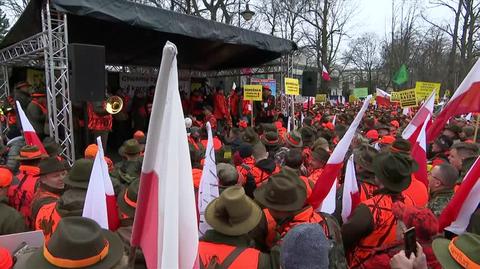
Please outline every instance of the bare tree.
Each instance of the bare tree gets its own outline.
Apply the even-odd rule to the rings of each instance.
[[[4,0],[3,2],[4,10],[10,13],[16,18],[18,18],[22,13],[28,4],[30,0]]]

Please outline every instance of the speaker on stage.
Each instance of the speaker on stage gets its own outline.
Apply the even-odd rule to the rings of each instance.
[[[302,96],[308,96],[312,97],[316,96],[317,90],[317,80],[318,72],[312,71],[304,71],[302,77]]]
[[[79,44],[73,43],[68,45],[69,80],[70,99],[74,102],[95,101],[103,101],[105,98],[105,47],[103,46],[84,44]]]

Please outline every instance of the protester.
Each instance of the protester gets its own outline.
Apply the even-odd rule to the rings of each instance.
[[[18,82],[16,86],[15,87],[14,95],[14,99],[19,102],[21,106],[24,111],[27,110],[27,106],[28,106],[31,100],[30,89],[31,91],[31,85],[27,82]]]
[[[449,155],[449,151],[453,143],[453,142],[448,136],[442,135],[436,139],[432,145],[431,149],[431,153],[433,156],[429,160],[431,163],[433,167],[442,163],[448,163],[449,161],[448,157]]]
[[[474,268],[480,264],[480,255],[477,254],[480,253],[480,235],[469,233],[465,233],[451,240],[440,238],[433,241],[433,250],[438,260],[443,268]]]
[[[476,144],[468,143],[460,142],[462,143],[457,143],[452,145],[450,152],[450,154],[448,157],[450,164],[456,168],[460,173],[462,170],[463,161],[468,158],[476,158],[479,154],[479,149],[477,145]]]
[[[451,199],[454,193],[454,187],[458,179],[458,171],[454,167],[449,164],[440,164],[440,165],[433,167],[429,174],[429,188],[430,196],[428,204],[428,208],[438,217]]]
[[[33,92],[31,94],[32,99],[28,105],[25,112],[36,133],[42,141],[45,137],[47,132],[45,132],[45,125],[48,124],[48,116],[47,105],[46,92],[44,88],[40,88],[42,89],[37,89]]]
[[[358,182],[360,195],[360,201],[365,201],[373,197],[375,192],[378,188],[378,187],[375,181],[375,176],[374,171],[372,165],[373,160],[378,153],[373,147],[367,145],[363,145],[353,151],[354,157],[355,169],[356,177]]]
[[[0,235],[4,235],[16,233],[26,231],[27,228],[25,224],[25,220],[23,216],[15,209],[9,205],[7,194],[8,189],[12,181],[13,177],[12,173],[8,169],[0,167]]]

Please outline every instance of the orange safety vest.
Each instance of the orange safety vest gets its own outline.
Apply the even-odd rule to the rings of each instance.
[[[307,199],[312,193],[312,185],[310,185],[310,181],[311,182],[308,178],[304,176],[301,176],[299,177],[305,185],[306,187],[306,195]]]
[[[247,175],[251,172],[254,166],[255,162],[255,161],[252,157],[248,157],[243,159],[243,163],[240,165],[236,167],[239,174],[240,175],[246,180],[247,179]],[[253,174],[252,175],[253,177]]]
[[[60,198],[60,195],[46,190],[41,188],[38,188],[35,193],[31,203],[32,208],[34,208],[36,204],[37,203],[41,203],[43,199],[44,200],[49,199],[49,198],[57,200]],[[33,222],[34,222],[36,218],[36,215],[33,214],[35,212],[32,212],[32,216],[31,215],[32,221]],[[42,202],[45,203],[45,201]]]
[[[297,225],[305,223],[317,223],[321,224],[326,236],[328,237],[330,233],[329,234],[328,228],[324,219],[321,215],[314,211],[312,207],[309,206],[308,208],[294,216],[292,220],[288,222],[278,226],[276,221],[271,214],[268,208],[263,209],[264,214],[266,218],[267,224],[267,234],[265,242],[268,247],[272,247],[280,240],[285,236],[288,231]]]
[[[362,181],[361,180],[359,185],[360,198],[360,202],[366,201],[374,196],[374,191],[378,189],[378,186],[375,185],[367,182]]]
[[[215,243],[200,241],[199,244],[199,253],[200,261],[206,268],[213,257],[217,257],[219,263],[221,264],[237,247],[224,244]],[[227,269],[231,269],[258,268],[259,257],[260,255],[260,251],[256,249],[252,248],[246,248],[233,262]]]
[[[192,172],[194,188],[197,189],[199,189],[199,185],[201,180],[202,174],[203,169],[193,168],[192,167]]]
[[[42,104],[40,102],[39,103],[37,99],[34,99],[30,102],[32,103],[39,107],[41,110],[43,114],[47,115],[48,112],[46,107]]]
[[[373,218],[373,231],[367,236],[361,239],[355,247],[353,251],[349,253],[348,258],[350,268],[354,268],[359,265],[372,256],[377,248],[383,245],[392,243],[397,240],[397,220],[392,211],[393,201],[391,195],[375,195],[374,197],[362,202],[365,205],[369,208]],[[411,206],[415,204],[413,202],[408,196],[404,196],[404,202],[406,206]]]
[[[21,165],[19,168],[19,174],[16,175],[19,181],[18,185],[12,185],[8,190],[8,196],[10,200],[10,204],[25,217],[26,223],[28,227],[30,227],[31,221],[31,205],[35,192],[37,181],[39,177],[40,170],[38,167],[32,166]]]
[[[56,209],[56,202],[52,202],[41,207],[39,211],[35,220],[35,224],[34,226],[35,230],[42,230],[44,234],[45,238],[45,242],[49,242],[48,241],[51,237],[51,236],[56,229],[59,222],[60,222],[61,218]]]
[[[428,205],[429,197],[428,190],[424,183],[423,183],[416,179],[414,175],[412,173],[412,177],[410,186],[405,190],[403,192],[404,195],[407,196],[413,200],[415,206],[422,207],[426,207],[427,203]]]
[[[112,128],[112,115],[99,116],[98,114],[94,112],[93,104],[89,102],[88,102],[87,106],[88,118],[88,129],[92,131],[110,131]]]
[[[255,180],[257,188],[258,187],[264,182],[264,181],[268,179],[271,175],[276,174],[280,172],[280,170],[278,166],[277,165],[272,173],[269,173],[263,170],[256,166],[253,166],[250,171]]]

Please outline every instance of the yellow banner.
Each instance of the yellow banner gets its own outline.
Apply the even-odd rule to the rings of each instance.
[[[262,101],[262,85],[244,85],[244,100],[258,101]]]
[[[325,94],[316,94],[315,98],[315,102],[318,103],[323,103],[327,101],[327,95]]]
[[[423,82],[417,81],[415,87],[417,102],[418,103],[425,100],[429,97],[433,90],[435,90],[436,91],[435,102],[438,103],[439,99],[441,83],[425,82]]]
[[[416,93],[415,89],[408,89],[410,90],[406,90],[398,92],[398,93],[400,100],[400,104],[402,108],[409,107],[413,107],[417,106],[417,102]]]
[[[353,95],[349,95],[349,103],[353,103],[359,100]]]
[[[400,101],[400,97],[399,92],[393,92],[392,90],[391,95],[390,101],[393,102],[398,102]]]
[[[290,95],[298,95],[300,94],[299,85],[299,80],[294,78],[285,78],[285,94]]]

